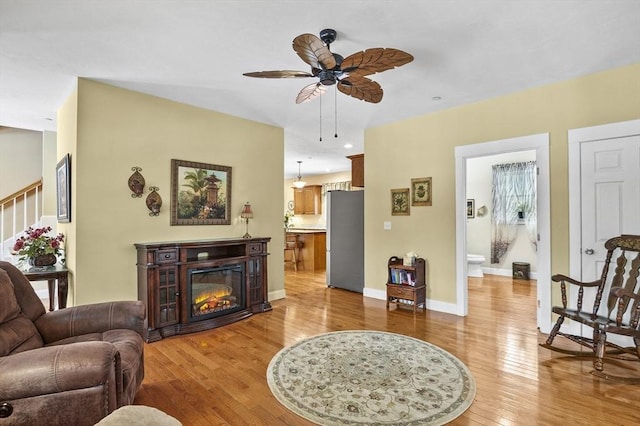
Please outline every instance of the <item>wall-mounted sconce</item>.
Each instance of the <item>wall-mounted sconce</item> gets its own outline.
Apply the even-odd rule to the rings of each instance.
[[[148,195],[146,199],[146,205],[150,211],[149,216],[158,216],[162,205],[162,199],[158,193],[159,188],[154,186],[149,186],[150,193]]]
[[[128,186],[132,192],[131,197],[134,198],[138,198],[142,197],[143,192],[145,184],[145,178],[140,174],[141,168],[137,166],[135,166],[130,169],[135,172],[129,177],[128,182]]]
[[[248,227],[249,219],[253,219],[253,214],[250,203],[248,201],[243,207],[240,217],[245,220],[246,224],[246,232],[244,236],[243,234],[243,238],[252,238],[250,234],[248,232]]]

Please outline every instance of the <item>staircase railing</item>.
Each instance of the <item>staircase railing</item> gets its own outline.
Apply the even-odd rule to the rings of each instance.
[[[0,259],[5,259],[10,257],[9,255],[16,237],[27,228],[32,225],[39,223],[42,213],[42,178],[37,181],[15,192],[4,198],[0,199]]]

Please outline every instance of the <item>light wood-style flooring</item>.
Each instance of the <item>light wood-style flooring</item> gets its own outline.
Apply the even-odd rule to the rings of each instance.
[[[536,329],[536,282],[487,275],[484,279],[471,278],[469,282],[469,315],[465,318],[429,311],[415,315],[408,309],[385,308],[385,301],[365,298],[361,294],[326,287],[324,273],[285,272],[287,299],[272,301],[273,310],[227,326],[204,332],[171,337],[145,346],[146,377],[134,403],[155,407],[177,418],[185,425],[311,425],[286,409],[272,396],[266,381],[266,369],[272,357],[282,348],[306,337],[331,331],[354,329],[370,329],[404,334],[430,342],[452,353],[467,365],[475,378],[477,389],[475,401],[467,411],[450,424],[457,425],[640,425],[640,387],[608,382],[590,375],[592,364],[589,359],[572,359],[539,347],[544,338]],[[640,363],[627,362],[615,367],[640,376]]]

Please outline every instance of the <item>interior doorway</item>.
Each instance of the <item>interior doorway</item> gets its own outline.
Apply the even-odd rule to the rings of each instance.
[[[467,247],[467,192],[466,188],[467,176],[467,159],[520,151],[535,150],[538,168],[537,187],[538,239],[537,243],[538,257],[537,309],[537,326],[544,333],[549,333],[551,325],[550,257],[550,215],[549,172],[549,134],[544,134],[534,135],[475,144],[456,147],[455,153],[456,161],[456,309],[458,315],[466,316],[468,311]]]

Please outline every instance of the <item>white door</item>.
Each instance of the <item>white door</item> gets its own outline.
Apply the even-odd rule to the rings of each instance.
[[[600,275],[606,252],[603,245],[609,238],[623,234],[640,234],[640,136],[630,136],[628,137],[594,141],[582,144],[581,152],[582,232],[582,281],[596,280]]]
[[[569,131],[570,239],[570,276],[585,282],[596,280],[600,277],[606,253],[604,243],[607,239],[622,234],[640,234],[640,153],[640,119],[631,121]],[[584,309],[589,310],[594,298],[594,292],[585,292]],[[571,302],[575,303],[577,289],[572,289]],[[582,330],[583,335],[591,334],[591,328]]]

